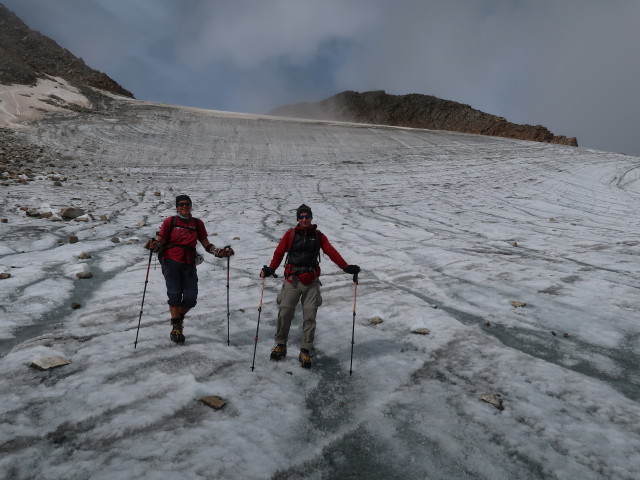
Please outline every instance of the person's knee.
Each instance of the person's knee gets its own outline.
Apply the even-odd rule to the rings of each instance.
[[[169,306],[178,307],[182,306],[182,295],[178,293],[169,293],[168,291],[168,302],[167,302]]]

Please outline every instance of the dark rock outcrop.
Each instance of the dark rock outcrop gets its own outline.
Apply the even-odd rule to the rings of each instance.
[[[303,103],[280,107],[267,114],[272,115],[312,119],[341,121],[461,132],[551,143],[578,146],[576,138],[555,135],[543,126],[522,125],[509,122],[504,118],[482,112],[467,105],[423,94],[391,95],[383,91],[358,92],[346,91],[316,103]]]
[[[104,73],[95,70],[86,65],[82,59],[78,58],[51,39],[31,29],[14,14],[0,3],[0,84],[9,85],[13,84],[32,85],[37,83],[38,78],[44,78],[48,75],[63,78],[72,85],[86,91],[86,87],[93,87],[127,97],[133,97],[132,93],[126,90]]]

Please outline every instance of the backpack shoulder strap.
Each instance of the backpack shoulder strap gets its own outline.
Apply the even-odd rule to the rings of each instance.
[[[318,264],[320,263],[321,259],[320,255],[322,234],[317,228],[315,232],[316,242],[316,256]]]

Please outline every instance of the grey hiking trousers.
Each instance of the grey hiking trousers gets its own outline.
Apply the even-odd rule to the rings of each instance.
[[[282,288],[277,297],[277,303],[279,307],[275,340],[278,344],[286,344],[288,339],[289,332],[292,321],[294,317],[296,307],[299,301],[301,302],[303,311],[303,328],[302,341],[300,347],[308,350],[312,352],[314,348],[314,340],[316,325],[316,317],[317,309],[322,303],[322,298],[320,292],[320,283],[318,279],[309,285],[305,285],[294,276],[291,283],[285,280],[283,284]]]

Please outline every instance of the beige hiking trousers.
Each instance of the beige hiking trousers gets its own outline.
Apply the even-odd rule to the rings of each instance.
[[[305,285],[294,276],[291,283],[285,280],[283,284],[282,288],[277,297],[277,303],[279,307],[275,340],[278,344],[287,344],[290,327],[293,320],[297,303],[301,301],[303,314],[303,328],[302,341],[300,347],[308,350],[312,352],[314,348],[314,340],[316,325],[316,317],[317,309],[322,303],[322,298],[320,292],[320,283],[318,279],[309,285]]]

